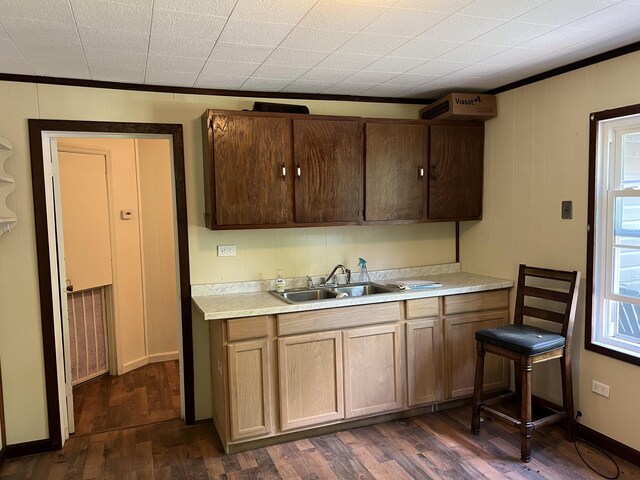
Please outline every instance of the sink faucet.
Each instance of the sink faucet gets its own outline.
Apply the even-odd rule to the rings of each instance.
[[[351,271],[343,265],[341,264],[337,264],[327,276],[327,277],[323,277],[322,284],[330,284],[332,279],[335,275],[337,270],[340,269],[342,270],[342,274],[346,274],[347,276],[347,284],[349,284],[351,280]]]

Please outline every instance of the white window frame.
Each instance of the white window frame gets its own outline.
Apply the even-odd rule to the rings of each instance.
[[[640,247],[615,244],[614,225],[616,199],[622,198],[640,198],[640,189],[622,187],[622,137],[625,133],[640,132],[640,114],[598,121],[595,175],[594,247],[593,264],[593,290],[591,324],[591,343],[600,347],[616,351],[622,354],[640,358],[640,340],[617,333],[617,323],[619,302],[640,306],[640,298],[622,295],[614,291],[614,277],[618,271],[614,249],[621,247],[640,250]]]

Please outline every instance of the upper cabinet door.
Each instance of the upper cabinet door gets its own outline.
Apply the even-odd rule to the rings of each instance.
[[[425,176],[427,167],[427,137],[428,127],[424,125],[367,121],[365,125],[366,142],[365,147],[365,221],[421,220],[425,217],[426,197],[426,180]]]
[[[482,201],[484,134],[484,125],[430,125],[430,155],[428,219],[445,220],[480,219],[482,214]]]
[[[362,150],[361,121],[351,119],[343,120],[293,119],[295,178],[294,184],[295,200],[295,221],[299,223],[356,223],[360,220],[362,181]]]
[[[214,183],[215,223],[217,226],[288,224],[291,205],[287,187],[291,164],[291,120],[287,118],[215,114],[212,121],[213,137],[213,177],[209,181]]]

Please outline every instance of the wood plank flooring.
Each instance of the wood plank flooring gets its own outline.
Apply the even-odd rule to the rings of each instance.
[[[121,430],[78,437],[69,440],[62,451],[16,459],[8,459],[0,471],[0,479],[127,479],[305,479],[388,479],[399,480],[434,479],[532,479],[575,480],[600,478],[580,461],[572,444],[565,441],[561,427],[551,426],[535,432],[533,443],[533,461],[527,465],[519,461],[519,437],[515,430],[501,423],[488,420],[484,422],[479,437],[469,434],[470,406],[341,432],[225,456],[210,421],[187,427],[178,420]],[[581,445],[581,452],[593,463],[600,466],[606,475],[611,476],[615,471],[587,446]],[[620,479],[640,479],[640,468],[618,459],[622,472]]]
[[[180,393],[178,360],[149,364],[119,376],[103,376],[75,386],[73,390],[74,402],[75,436],[107,431],[121,428],[145,425],[168,420],[180,418]]]

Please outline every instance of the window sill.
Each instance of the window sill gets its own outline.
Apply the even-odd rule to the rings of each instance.
[[[605,356],[619,360],[628,363],[640,366],[640,356],[635,355],[631,353],[626,353],[610,346],[604,345],[600,343],[595,343],[591,341],[587,340],[585,343],[585,350],[592,351],[601,354]]]

